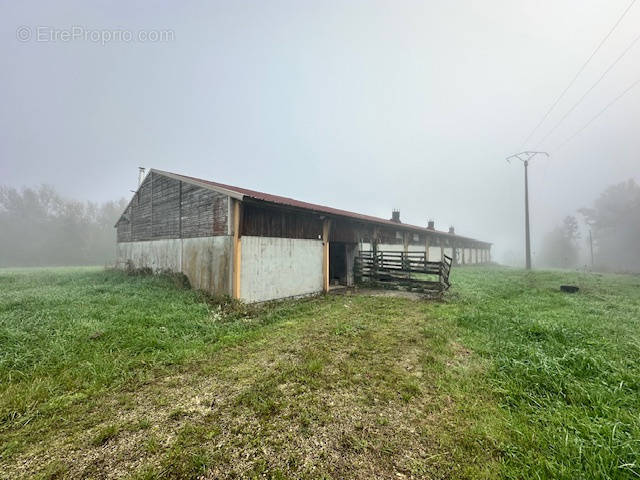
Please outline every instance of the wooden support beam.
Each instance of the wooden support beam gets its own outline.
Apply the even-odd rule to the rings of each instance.
[[[331,219],[324,219],[323,222],[322,236],[323,246],[323,290],[326,294],[329,290],[329,239],[331,223]]]
[[[372,239],[371,248],[373,252],[377,251],[378,242],[379,230],[377,226],[373,227]]]
[[[429,234],[425,235],[425,260],[428,261],[429,261],[429,246],[430,248],[429,241]]]
[[[233,199],[233,271],[232,282],[233,298],[240,299],[241,269],[241,225],[242,205],[241,201]]]

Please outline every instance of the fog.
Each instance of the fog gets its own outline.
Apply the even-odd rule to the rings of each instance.
[[[592,207],[606,188],[640,177],[640,86],[631,89],[594,121],[590,120],[640,77],[640,44],[634,44],[610,70],[606,70],[636,38],[640,21],[640,5],[633,6],[528,143],[525,139],[629,5],[629,0],[397,2],[388,1],[154,2],[9,2],[0,2],[0,54],[3,61],[0,89],[0,184],[15,189],[49,184],[65,197],[100,203],[129,196],[136,186],[138,166],[153,167],[388,218],[393,207],[401,210],[401,221],[424,226],[432,218],[440,230],[454,225],[457,233],[492,242],[494,260],[520,265],[524,256],[523,166],[505,161],[506,156],[525,149],[548,150],[550,158],[534,157],[529,169],[533,262],[540,266],[544,238],[572,214],[580,223],[580,262],[584,264],[586,229],[579,209]],[[630,225],[640,224],[640,210],[629,207],[626,218]],[[633,246],[618,247],[631,258],[640,256]],[[132,33],[133,39],[111,38],[122,30]],[[572,106],[602,77],[573,111]],[[570,114],[547,136],[569,110]]]

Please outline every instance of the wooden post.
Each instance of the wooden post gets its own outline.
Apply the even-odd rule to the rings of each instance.
[[[441,262],[444,262],[444,255],[445,257],[444,248],[444,243],[441,237],[439,240],[439,241],[441,257]]]
[[[240,200],[234,200],[233,217],[233,278],[232,276],[233,284],[233,298],[240,299],[241,266],[241,223],[242,205]]]
[[[372,242],[371,247],[374,254],[374,256],[377,252],[378,240],[378,235],[379,235],[378,231],[378,227],[374,227],[373,229],[372,238]]]
[[[323,244],[323,290],[326,294],[329,290],[329,273],[330,275],[329,266],[329,240],[331,221],[328,219],[324,219],[323,222],[322,238]]]
[[[409,248],[409,232],[405,231],[403,237],[403,252],[406,254],[408,254]]]
[[[150,199],[150,239],[154,239],[153,234],[153,172],[151,172],[150,175],[150,186],[151,190]]]
[[[428,262],[429,260],[429,236],[427,233],[425,236],[425,261]]]

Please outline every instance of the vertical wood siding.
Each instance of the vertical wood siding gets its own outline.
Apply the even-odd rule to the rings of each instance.
[[[316,216],[310,214],[300,213],[296,213],[286,210],[256,205],[248,204],[244,206],[241,231],[243,235],[254,236],[287,238],[300,239],[313,239],[318,240],[322,233],[322,221]]]
[[[148,175],[117,224],[117,242],[123,242],[183,238],[205,237],[228,234],[228,196],[152,172]]]

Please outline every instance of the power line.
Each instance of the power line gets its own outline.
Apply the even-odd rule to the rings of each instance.
[[[617,58],[609,66],[590,88],[582,95],[578,101],[573,104],[571,108],[567,111],[547,134],[538,142],[537,147],[543,143],[563,122],[575,109],[588,95],[605,77],[613,68],[631,49],[640,39],[640,34],[633,39],[633,40]]]
[[[640,83],[640,78],[639,78],[634,82],[621,93],[611,101],[585,124],[573,134],[555,148],[556,151],[562,148],[588,127],[592,123],[599,117],[603,114],[612,106]]]
[[[613,26],[597,46],[596,48],[586,60],[572,79],[555,101],[543,116],[542,118],[525,139],[520,149],[522,149],[533,136],[555,108],[590,62],[604,44],[615,30],[631,8],[635,4],[636,0],[632,0]]]

